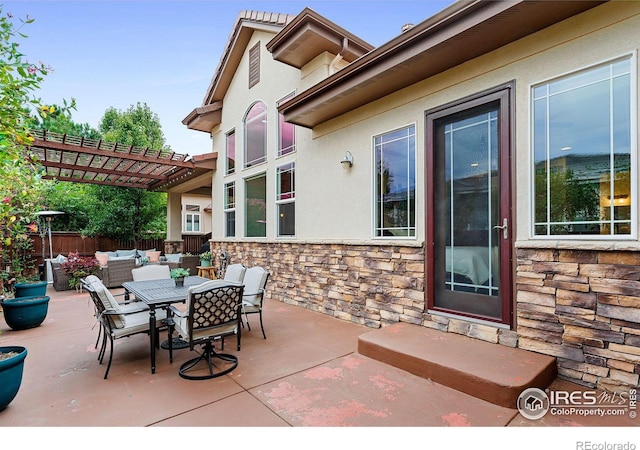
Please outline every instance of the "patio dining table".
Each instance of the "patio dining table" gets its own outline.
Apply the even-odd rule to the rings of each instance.
[[[210,280],[210,279],[198,276],[190,276],[185,277],[183,286],[176,286],[174,279],[164,279],[126,282],[122,284],[127,296],[134,295],[139,300],[149,306],[150,338],[151,372],[155,374],[156,366],[156,349],[158,345],[156,341],[156,308],[166,308],[171,304],[178,303],[186,301],[189,287],[201,284]]]

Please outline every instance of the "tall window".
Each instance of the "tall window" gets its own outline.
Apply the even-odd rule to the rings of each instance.
[[[376,237],[392,236],[399,237],[415,237],[416,224],[415,197],[415,181],[416,177],[415,154],[415,125],[407,127],[374,137],[375,169],[375,206],[374,233]]]
[[[245,138],[244,161],[244,167],[247,168],[265,162],[267,153],[267,110],[266,105],[262,102],[256,102],[249,110],[245,119]]]
[[[235,182],[231,182],[226,184],[225,183],[224,200],[224,206],[225,228],[224,232],[226,237],[235,237],[236,233],[235,228],[236,228],[235,215]]]
[[[295,140],[295,125],[284,121],[284,114],[278,113],[278,156],[282,156],[294,152],[296,143]],[[279,101],[278,106],[293,97],[294,93],[291,94]]]
[[[235,129],[226,134],[226,167],[225,174],[231,174],[235,172],[235,159],[236,161],[235,152]]]
[[[631,59],[627,58],[592,68],[533,87],[533,111],[534,197],[535,236],[568,235],[592,235],[607,236],[632,234],[632,195],[635,191],[635,175],[632,170],[632,156],[635,152],[631,137],[636,131],[631,119],[635,104],[632,93]]]
[[[198,232],[201,230],[200,225],[200,205],[185,205],[185,224],[184,228],[185,232]]]
[[[245,237],[266,237],[266,173],[255,177],[249,178],[245,180]]]
[[[277,194],[276,199],[278,218],[278,236],[295,236],[295,163],[290,163],[277,168]]]

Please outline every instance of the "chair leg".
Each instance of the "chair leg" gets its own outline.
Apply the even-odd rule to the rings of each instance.
[[[109,360],[106,371],[104,377],[104,379],[107,379],[110,368],[111,362],[112,364],[113,350],[113,340],[114,339],[110,338],[110,355]]]
[[[100,361],[100,364],[102,364],[106,350],[107,340],[108,339],[106,330],[103,327],[102,333],[103,333],[101,349],[98,356],[98,360]]]
[[[259,314],[261,330],[262,330],[263,338],[266,339],[266,335],[264,329],[263,324],[262,309],[260,309]]]
[[[102,336],[102,326],[100,325],[98,334],[94,348],[96,349],[98,348],[98,344],[100,340],[101,334]]]
[[[213,347],[213,343],[209,340],[204,346],[203,351],[199,356],[183,363],[179,370],[179,374],[182,378],[190,380],[204,380],[219,377],[228,374],[237,367],[238,363],[237,357],[233,355],[220,353],[216,353]],[[208,371],[208,375],[190,375],[187,372],[195,367],[199,363],[204,361],[207,365]],[[214,367],[215,367],[214,357],[231,364],[227,367],[219,372],[215,372]]]
[[[174,329],[174,322],[172,318],[169,318],[167,322],[168,326],[168,346],[170,363],[174,362],[173,361],[173,337],[172,337]]]

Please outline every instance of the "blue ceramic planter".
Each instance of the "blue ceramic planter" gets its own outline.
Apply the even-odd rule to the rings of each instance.
[[[6,323],[10,327],[14,330],[20,330],[37,327],[43,322],[47,314],[50,297],[46,296],[34,296],[32,297],[21,297],[10,299],[4,299],[2,302],[2,308]]]
[[[38,281],[36,282],[30,282],[16,283],[14,286],[15,298],[22,297],[44,296],[46,295],[47,285],[48,285],[47,281]]]
[[[0,360],[0,411],[4,410],[15,397],[20,387],[23,373],[24,361],[27,355],[27,348],[18,346],[10,346],[8,347],[0,347],[0,353],[14,352],[18,353],[17,355],[5,360]]]

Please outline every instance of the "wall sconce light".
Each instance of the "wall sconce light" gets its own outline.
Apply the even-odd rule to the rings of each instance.
[[[353,165],[353,155],[348,151],[347,150],[344,157],[340,162],[341,164],[344,169],[351,168]]]

